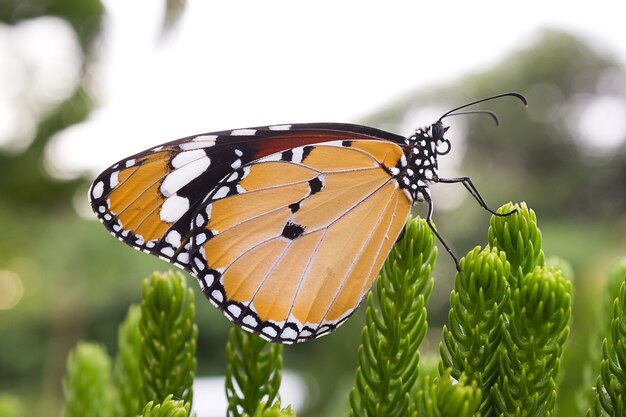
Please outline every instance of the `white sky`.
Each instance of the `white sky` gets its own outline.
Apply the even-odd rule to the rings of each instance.
[[[105,5],[108,15],[98,62],[93,74],[100,105],[86,122],[67,129],[50,142],[47,165],[61,176],[87,171],[95,173],[121,158],[159,143],[187,135],[218,130],[268,124],[323,121],[352,122],[417,89],[454,79],[468,72],[485,69],[514,50],[532,41],[538,30],[547,27],[566,29],[604,48],[626,63],[626,38],[620,2],[601,0],[592,2],[544,1],[513,3],[499,1],[465,2],[372,1],[358,0],[295,2],[291,0],[218,2],[191,0],[177,31],[164,43],[158,43],[164,1],[138,0],[127,2],[108,0]],[[44,43],[30,42],[31,47],[45,45],[47,61],[42,58],[43,68],[65,74],[69,72],[67,54],[49,52],[52,35],[43,31]],[[7,124],[0,116],[0,133]],[[2,34],[0,30],[0,53],[2,49]],[[75,50],[70,38],[66,43]]]

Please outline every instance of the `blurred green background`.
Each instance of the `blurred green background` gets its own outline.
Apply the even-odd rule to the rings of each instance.
[[[432,122],[448,108],[489,95],[514,90],[525,94],[531,104],[527,109],[512,100],[488,103],[487,107],[497,111],[503,123],[497,129],[487,117],[474,116],[447,119],[453,149],[449,158],[442,161],[441,175],[470,174],[486,201],[494,208],[508,201],[526,201],[538,214],[546,254],[559,256],[572,262],[575,286],[572,328],[562,366],[558,401],[560,416],[578,415],[575,397],[592,386],[585,378],[596,313],[607,271],[626,251],[626,72],[620,58],[578,33],[544,29],[488,67],[427,88],[416,88],[362,120],[349,120],[403,133]],[[107,99],[95,93],[98,68],[107,64],[98,54],[107,40],[101,32],[107,17],[105,5],[96,0],[10,0],[0,3],[1,30],[5,31],[44,16],[54,16],[67,22],[75,34],[81,57],[76,70],[77,82],[56,101],[35,94],[28,98],[29,116],[14,122],[25,129],[6,129],[4,146],[0,142],[0,397],[11,396],[9,402],[24,415],[58,416],[62,405],[62,381],[66,355],[79,339],[103,343],[113,355],[116,350],[116,332],[129,304],[139,299],[141,279],[153,271],[170,268],[166,263],[138,253],[112,239],[97,221],[79,215],[92,173],[72,177],[53,175],[46,162],[49,140],[61,131],[88,118]],[[302,375],[307,386],[306,401],[298,416],[344,416],[353,379],[364,311],[359,310],[353,319],[328,338],[284,349],[286,367]],[[489,217],[459,185],[434,185],[435,223],[458,255],[485,243]],[[197,292],[199,376],[222,375],[225,368],[224,347],[229,323]],[[452,260],[440,250],[434,293],[429,305],[430,331],[422,349],[425,360],[436,356],[454,273]],[[167,1],[161,31],[165,39],[184,22],[185,1]],[[0,65],[8,68],[8,59],[19,60],[19,55],[11,55],[11,48],[0,49]],[[0,121],[19,116],[6,105],[0,107]],[[3,88],[10,88],[11,71],[0,71]],[[424,65],[437,65],[437,56],[425,56]],[[416,212],[424,215],[424,207],[416,207]]]

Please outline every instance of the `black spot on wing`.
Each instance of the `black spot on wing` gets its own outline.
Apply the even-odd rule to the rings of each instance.
[[[290,148],[289,150],[284,151],[281,156],[281,160],[286,161],[292,161],[293,159],[293,152]]]
[[[291,211],[292,213],[296,213],[300,208],[300,203],[298,202],[299,203],[294,203],[289,205],[288,207]]]
[[[322,190],[323,186],[323,182],[317,177],[312,179],[308,182],[310,189],[310,195],[312,195],[317,193]]]
[[[310,154],[313,149],[313,146],[304,146],[303,148],[302,161],[303,163],[306,159]]]
[[[284,228],[282,232],[282,236],[291,240],[293,240],[297,238],[303,234],[304,232],[304,227],[291,221],[288,221]]]

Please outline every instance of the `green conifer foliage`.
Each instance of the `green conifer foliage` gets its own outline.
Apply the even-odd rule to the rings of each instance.
[[[424,220],[411,218],[406,225],[404,236],[397,242],[385,263],[376,284],[376,297],[371,292],[367,298],[366,324],[362,334],[362,343],[358,351],[359,368],[357,370],[355,386],[350,394],[351,416],[403,417],[408,415],[413,407],[410,393],[414,386],[418,375],[419,354],[418,348],[424,337],[427,329],[426,315],[426,307],[433,285],[431,274],[435,261],[437,251],[434,245],[434,235]]]

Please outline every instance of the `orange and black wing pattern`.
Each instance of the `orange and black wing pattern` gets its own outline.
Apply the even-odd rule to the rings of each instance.
[[[236,324],[268,340],[281,343],[294,343],[321,336],[333,330],[351,315],[367,292],[404,225],[415,197],[399,179],[400,167],[406,167],[405,138],[364,126],[340,124],[301,124],[242,129],[199,135],[167,143],[125,159],[106,170],[95,180],[90,190],[91,205],[98,217],[115,237],[137,249],[160,257],[188,271],[197,278],[207,298]]]

